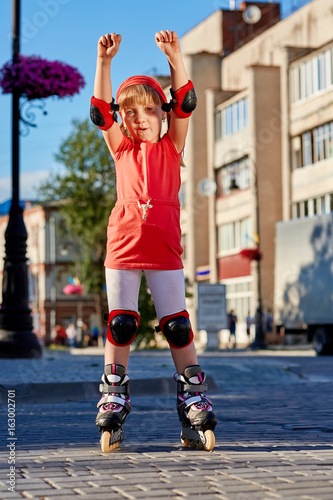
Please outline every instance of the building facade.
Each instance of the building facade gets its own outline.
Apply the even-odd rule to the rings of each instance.
[[[210,255],[213,250],[212,233],[216,234],[216,229],[211,228],[212,221],[211,210],[211,197],[207,196],[202,186],[207,178],[214,178],[211,171],[213,150],[212,135],[206,132],[212,128],[211,122],[215,112],[207,107],[206,94],[212,90],[220,92],[222,87],[222,68],[223,60],[239,47],[245,44],[259,33],[263,32],[278,22],[280,18],[279,5],[259,2],[243,2],[243,9],[255,4],[262,12],[262,17],[256,25],[248,25],[243,18],[243,11],[218,10],[182,37],[181,42],[185,65],[190,79],[194,81],[198,102],[198,106],[191,119],[184,157],[186,167],[182,169],[181,209],[181,224],[182,228],[184,253],[183,257],[185,274],[190,291],[195,295],[195,282],[207,280],[213,283],[217,281],[215,270],[210,261]],[[196,303],[195,296],[187,301],[194,330],[196,330]],[[213,125],[212,134],[215,134]],[[213,258],[217,261],[217,255]]]
[[[63,218],[58,211],[57,204],[48,203],[43,205],[37,204],[26,205],[24,211],[24,220],[28,235],[27,248],[29,286],[29,301],[33,319],[34,330],[42,344],[49,344],[51,337],[51,333],[57,324],[65,327],[72,322],[81,328],[84,323],[91,329],[95,327],[101,328],[101,319],[93,297],[85,292],[81,295],[65,295],[64,290],[72,276],[80,276],[80,245],[68,232]],[[5,232],[8,221],[7,215],[0,217],[0,278],[2,283],[5,241]]]
[[[190,77],[198,89],[199,105],[193,116],[184,159],[188,166],[183,172],[186,200],[182,215],[183,230],[186,240],[185,272],[191,281],[197,281],[202,268],[208,270],[202,275],[212,283],[221,282],[227,286],[227,307],[236,311],[240,330],[245,331],[245,322],[248,312],[254,316],[260,292],[264,311],[274,310],[275,223],[297,217],[308,217],[333,210],[333,160],[332,155],[333,81],[332,36],[333,0],[314,0],[286,18],[257,29],[253,27],[252,35],[228,53],[223,51],[224,11],[218,11],[197,26],[182,38],[182,46]],[[256,263],[239,256],[242,249],[258,245],[263,255],[259,269]],[[198,193],[197,185],[205,177],[216,183],[216,191],[205,198]],[[261,5],[255,2],[242,2],[241,10],[252,4]],[[236,31],[241,28],[241,24],[235,24]]]

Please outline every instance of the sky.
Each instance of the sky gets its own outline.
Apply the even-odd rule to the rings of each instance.
[[[36,199],[36,187],[53,173],[58,172],[62,167],[53,159],[62,142],[74,131],[72,123],[73,119],[85,120],[89,115],[90,100],[93,90],[97,43],[100,36],[111,31],[122,34],[122,42],[118,53],[112,62],[112,81],[114,93],[124,79],[135,74],[169,74],[167,59],[158,48],[154,40],[154,34],[162,29],[176,30],[179,38],[218,9],[228,9],[230,4],[229,0],[170,0],[163,2],[152,0],[103,1],[97,0],[21,0],[21,53],[25,55],[34,55],[50,60],[58,60],[76,67],[84,77],[87,86],[71,98],[58,99],[50,97],[45,100],[46,115],[36,109],[36,127],[30,128],[29,135],[20,137],[20,199]],[[11,95],[0,94],[1,119],[0,124],[0,203],[11,198]],[[1,6],[0,29],[1,36],[0,51],[0,67],[12,57],[12,1],[4,0]],[[282,18],[311,0],[281,0]],[[241,3],[237,0],[236,7]]]

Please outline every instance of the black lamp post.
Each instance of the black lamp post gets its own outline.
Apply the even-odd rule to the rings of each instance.
[[[27,233],[23,217],[23,209],[20,205],[19,188],[19,152],[20,92],[14,91],[12,95],[12,198],[8,224],[5,234],[5,255],[4,262],[2,296],[3,300],[0,312],[0,358],[32,358],[41,356],[41,348],[33,331],[33,325],[28,294],[28,272],[26,252]],[[17,59],[20,49],[20,0],[13,0],[13,28],[12,39],[13,45],[12,49],[13,61]]]
[[[260,256],[258,256],[257,265],[257,298],[258,302],[256,311],[255,316],[255,338],[254,342],[250,346],[252,350],[262,349],[266,349],[265,337],[263,325],[262,293],[261,288],[261,273]],[[256,200],[255,198],[256,206],[256,223],[258,239],[260,244],[260,222],[259,199],[258,174],[256,165],[252,159],[254,166],[255,183],[254,181],[255,192]],[[237,182],[234,176],[231,178],[230,189],[231,191],[239,189]]]
[[[251,346],[252,349],[265,349],[266,347],[264,330],[263,325],[262,293],[261,292],[261,271],[260,256],[258,256],[257,265],[257,291],[258,303],[256,312],[255,317],[255,339]],[[260,235],[259,200],[258,177],[258,173],[255,165],[255,180],[256,202],[256,220],[258,240],[260,245]]]

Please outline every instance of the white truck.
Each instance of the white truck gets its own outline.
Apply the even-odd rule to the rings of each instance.
[[[312,342],[318,355],[333,354],[333,213],[282,222],[276,223],[275,261],[274,320],[277,327],[284,329],[286,335],[302,333],[307,335],[308,342]]]

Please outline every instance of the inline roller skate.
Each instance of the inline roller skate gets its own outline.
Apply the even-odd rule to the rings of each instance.
[[[97,405],[99,411],[96,419],[96,423],[101,433],[101,450],[106,453],[118,448],[119,444],[124,440],[124,434],[123,425],[131,409],[129,394],[129,378],[125,372],[125,367],[117,364],[105,365],[105,372],[102,377],[102,383],[99,388],[103,395]]]
[[[211,451],[215,445],[215,437],[213,431],[216,425],[217,420],[212,408],[212,402],[203,394],[207,389],[205,382],[206,377],[199,365],[194,365],[185,368],[184,373],[176,376],[177,386],[177,409],[180,420],[182,424],[181,437],[181,442],[184,447],[191,447]]]

